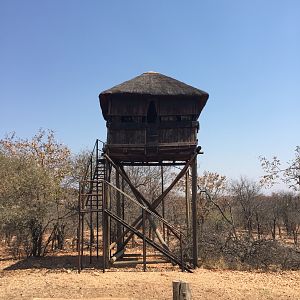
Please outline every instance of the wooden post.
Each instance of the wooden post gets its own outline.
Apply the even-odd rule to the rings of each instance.
[[[105,211],[106,209],[107,188],[107,185],[104,181],[103,183],[103,187],[102,206],[102,231],[103,255],[102,253],[103,259],[103,272],[104,274],[107,264],[107,243],[108,245],[107,236],[107,216]],[[106,180],[106,177],[105,178]]]
[[[108,240],[107,247],[107,257],[108,263],[110,260],[112,250],[110,247],[112,235],[112,220],[110,216],[108,214],[107,216],[107,242]],[[111,211],[112,210],[112,206],[111,199],[112,193],[111,186],[107,186],[107,195],[106,204],[106,208]],[[110,177],[109,175],[108,182],[110,182]],[[108,266],[109,268],[109,265]]]
[[[96,186],[96,210],[97,208],[96,217],[96,251],[97,261],[99,258],[99,210],[98,212],[99,206],[99,164],[98,151],[99,153],[98,144],[98,138],[96,141],[96,161],[95,165],[96,173],[96,181],[97,179]]]
[[[189,171],[188,169],[185,175],[185,192],[186,210],[186,218],[187,232],[187,236],[189,236],[190,230],[190,213],[191,209],[190,200],[190,195],[189,178]]]
[[[184,271],[184,266],[183,251],[183,244],[182,235],[180,232],[180,251],[181,263],[181,267],[183,273]]]
[[[125,220],[125,198],[123,192],[121,196],[122,210],[122,219]],[[122,176],[121,180],[122,184],[122,190],[124,193],[125,189],[125,182]],[[125,229],[123,225],[122,230],[122,238],[121,240],[123,244],[124,242],[124,233]]]
[[[84,246],[84,219],[85,215],[83,212],[81,215],[81,234],[80,232],[81,236],[81,269],[83,268],[82,266],[83,262],[83,258]]]
[[[84,236],[84,214],[81,210],[83,209],[84,203],[82,200],[80,204],[79,202],[80,208],[80,218],[79,220],[81,225],[79,229],[80,239],[80,268],[82,271],[83,265],[83,260]],[[80,188],[80,194],[83,192],[81,186]],[[83,195],[79,196],[81,197]]]
[[[182,281],[173,281],[173,300],[191,300],[191,291],[189,285],[189,283]]]
[[[198,268],[198,235],[197,208],[197,156],[196,156],[193,163],[192,164],[191,168],[192,182],[192,223],[193,243],[193,262],[194,268]]]
[[[162,195],[164,191],[164,173],[163,166],[161,166],[161,191]],[[165,198],[163,198],[162,201],[162,216],[165,220]],[[163,239],[166,240],[165,228],[165,224],[163,224]]]
[[[77,230],[77,243],[78,259],[78,273],[79,271],[79,274],[82,269],[82,263],[81,246],[81,212],[79,212],[79,222]]]
[[[102,235],[103,239],[103,271],[104,273],[106,268],[109,268],[110,252],[110,221],[108,216],[105,211],[110,209],[110,194],[109,187],[108,185],[104,183],[103,208],[102,206],[103,216],[103,231]],[[110,175],[109,174],[109,167],[110,167],[108,162],[106,159],[105,166],[105,180],[109,182]]]
[[[146,220],[145,216],[146,218],[146,213],[144,209],[142,209],[142,223],[143,221],[142,225],[143,239],[143,270],[145,273],[146,269],[146,235],[145,228]]]
[[[78,215],[79,219],[78,220],[77,237],[77,242],[78,260],[78,272],[80,272],[82,268],[82,264],[81,249],[81,185],[79,182],[79,189],[78,206]]]
[[[92,262],[92,255],[94,240],[93,215],[92,210],[93,206],[93,200],[92,196],[88,196],[90,197],[90,210],[89,214],[90,228],[90,240],[89,244],[90,250],[90,255],[89,259],[90,265]],[[92,195],[93,191],[93,181],[92,183],[93,177],[93,159],[91,156],[90,163],[90,187],[89,191]]]
[[[116,194],[116,208],[117,216],[121,218],[122,218],[122,213],[121,200],[121,196],[119,191],[117,191]],[[122,226],[118,221],[117,223],[117,240],[121,235],[122,237]],[[116,186],[119,190],[120,188],[120,178],[119,173],[116,169]],[[117,252],[121,250],[122,246],[122,241],[118,241],[117,244]]]

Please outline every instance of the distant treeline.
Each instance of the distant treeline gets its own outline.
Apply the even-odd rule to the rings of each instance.
[[[225,176],[211,172],[204,172],[198,179],[199,193],[197,197],[197,218],[198,222],[200,263],[206,267],[218,267],[238,269],[252,268],[277,269],[300,269],[299,241],[300,227],[300,200],[299,196],[300,178],[300,148],[297,146],[295,159],[283,169],[276,156],[271,160],[260,158],[265,175],[259,184],[244,178],[229,183]],[[66,241],[71,241],[76,246],[78,211],[78,184],[84,173],[89,156],[87,152],[72,155],[68,147],[56,141],[53,132],[41,130],[31,139],[21,139],[11,135],[0,140],[0,238],[14,256],[44,256],[47,252],[66,248]],[[150,202],[161,193],[161,169],[153,167],[128,167],[126,170],[132,182]],[[186,232],[190,239],[190,225],[186,218],[186,199],[182,196],[186,186],[183,179],[175,187],[165,200],[166,218],[169,222]],[[262,184],[269,185],[280,179],[290,185],[290,192],[281,192],[266,196],[261,193]],[[124,208],[128,222],[133,221],[135,216],[133,204],[127,203]],[[171,167],[164,169],[164,183],[166,184],[177,174]],[[191,257],[189,238],[185,244],[185,257]]]

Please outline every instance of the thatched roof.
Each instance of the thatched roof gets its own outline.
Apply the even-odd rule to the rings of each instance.
[[[100,93],[99,97],[102,110],[104,117],[106,117],[108,106],[108,102],[111,97],[124,95],[131,96],[153,96],[161,98],[166,97],[170,97],[191,98],[201,102],[202,109],[204,106],[209,96],[208,93],[177,80],[159,73],[153,72],[146,72],[128,81],[122,83]]]

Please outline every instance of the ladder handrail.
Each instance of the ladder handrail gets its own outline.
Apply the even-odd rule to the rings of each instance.
[[[98,139],[97,139],[91,152],[90,157],[89,155],[88,161],[84,174],[82,178],[83,179],[79,181],[81,182],[83,181],[88,177],[89,169],[91,164],[92,158],[93,160],[95,149],[96,151],[96,146],[98,142]]]
[[[101,141],[100,139],[96,139],[94,146],[91,152],[90,153],[88,160],[87,166],[81,180],[79,181],[81,182],[85,181],[86,178],[88,178],[89,168],[90,170],[91,163],[94,157],[97,157],[97,154],[95,152],[100,150],[99,147],[99,143],[100,141],[103,145],[104,147],[105,143],[106,142]],[[95,166],[96,167],[97,165],[97,161]]]
[[[100,149],[99,148],[99,142],[101,142],[104,148],[106,142],[101,141],[100,139],[96,139],[94,146],[88,158],[87,163],[87,165],[84,174],[79,182],[79,189],[80,195],[84,193],[87,183],[92,183],[97,171],[98,162]],[[93,169],[93,162],[94,158],[96,160],[95,164]],[[86,204],[89,200],[89,197],[87,197],[86,202]],[[90,178],[90,180],[87,179]],[[91,186],[90,189],[92,188]]]

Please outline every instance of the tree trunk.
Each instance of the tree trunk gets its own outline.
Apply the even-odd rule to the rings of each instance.
[[[272,228],[273,226],[272,233],[272,238],[274,242],[276,239],[276,219],[273,219],[273,224]]]
[[[35,257],[40,257],[42,252],[42,244],[43,236],[42,225],[37,222],[37,220],[33,219],[35,220],[31,220],[29,227],[31,232],[32,244],[31,255]]]

